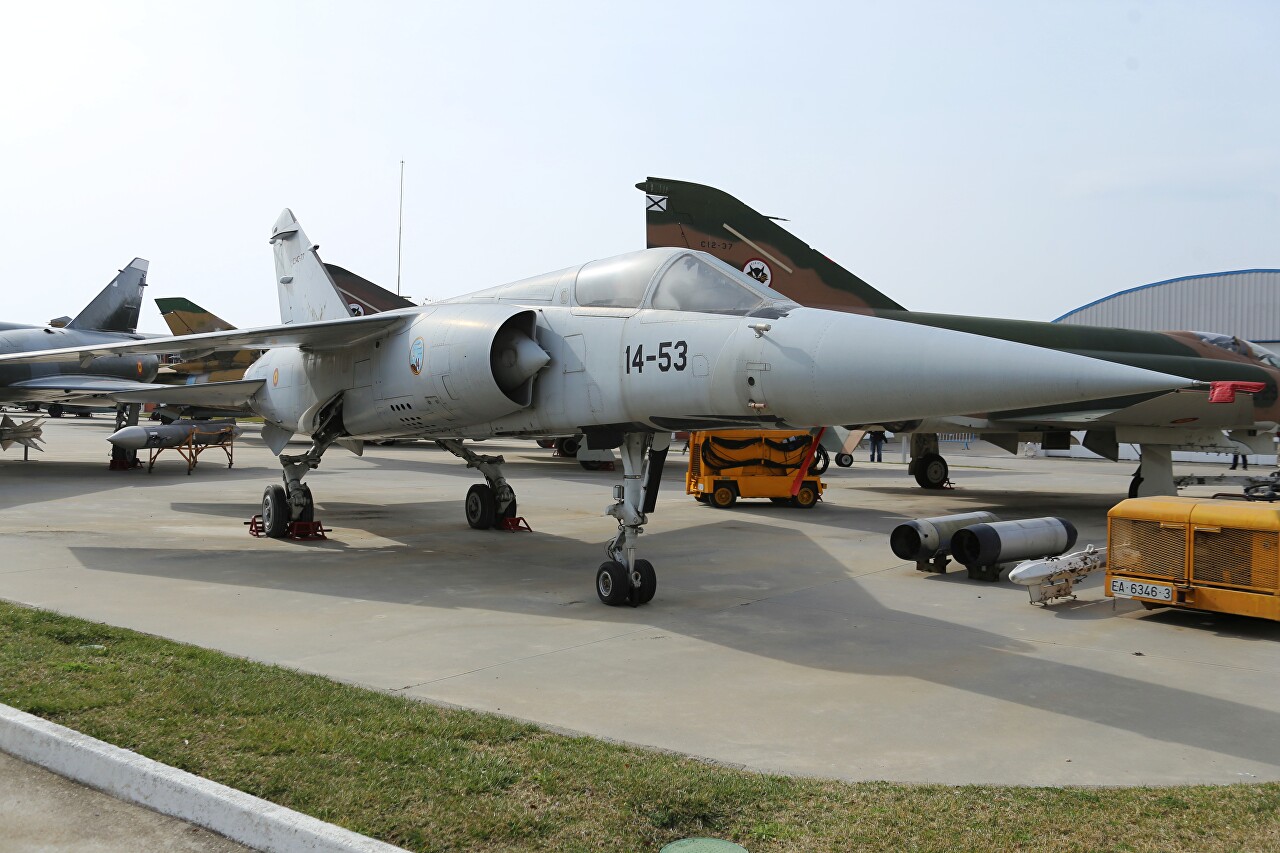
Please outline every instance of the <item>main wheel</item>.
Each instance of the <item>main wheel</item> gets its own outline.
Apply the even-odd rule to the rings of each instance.
[[[474,484],[469,489],[465,500],[464,507],[467,520],[470,526],[475,529],[489,529],[494,526],[496,515],[496,504],[492,490],[487,484]]]
[[[792,506],[806,509],[811,508],[817,503],[820,493],[817,483],[810,481],[804,481],[801,486],[796,495],[789,500]]]
[[[711,506],[722,509],[726,509],[731,507],[736,503],[737,495],[735,488],[729,483],[717,484],[710,496],[708,502]]]
[[[825,448],[819,447],[816,452],[808,473],[815,475],[820,475],[828,469],[830,462],[830,458],[828,453]]]
[[[657,587],[657,578],[655,569],[649,561],[642,559],[636,559],[634,568],[640,575],[640,585],[637,591],[636,604],[645,604],[651,601],[655,596]]]
[[[848,453],[840,453],[835,455],[835,464],[840,467],[847,468],[852,466],[854,459],[853,455]]]
[[[309,487],[303,483],[299,488],[304,497],[305,502],[302,510],[297,520],[303,522],[313,522],[315,510],[314,503]]]
[[[553,449],[556,445],[556,440],[552,439],[540,439],[536,441],[537,446],[544,449]]]
[[[562,456],[573,458],[577,455],[580,445],[578,441],[575,437],[563,437],[556,440],[555,445],[556,451]]]
[[[261,514],[266,536],[277,539],[285,537],[290,519],[290,512],[285,489],[280,485],[271,485],[264,490]]]
[[[620,563],[612,559],[601,564],[597,571],[596,584],[598,596],[603,603],[610,606],[617,606],[626,602],[630,586],[630,582],[626,568]]]
[[[938,490],[944,487],[948,479],[949,468],[944,458],[940,454],[928,453],[919,458],[915,463],[915,479],[921,488]]]
[[[46,409],[47,415],[51,418],[61,418],[64,413],[64,407],[58,403],[49,404]]]

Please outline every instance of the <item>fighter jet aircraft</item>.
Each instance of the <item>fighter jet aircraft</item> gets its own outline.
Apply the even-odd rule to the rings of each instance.
[[[1172,451],[1178,449],[1257,453],[1273,453],[1271,435],[1280,420],[1280,357],[1254,344],[1225,335],[1196,332],[1153,332],[908,311],[762,214],[721,190],[695,183],[651,177],[636,186],[646,193],[646,226],[648,247],[673,246],[704,250],[800,304],[975,334],[1218,383],[1223,402],[1213,402],[1205,390],[1181,390],[1174,393],[1116,396],[1100,388],[1088,398],[1070,405],[995,407],[964,405],[946,417],[882,424],[896,432],[911,432],[912,463],[909,471],[924,488],[941,488],[948,480],[948,465],[939,452],[937,433],[974,432],[1014,453],[1020,441],[1037,441],[1048,449],[1067,449],[1073,429],[1085,431],[1084,447],[1116,461],[1122,442],[1141,445],[1142,461],[1130,487],[1130,496],[1173,494]],[[1233,393],[1234,388],[1254,388],[1256,393]],[[1223,430],[1231,430],[1231,440],[1224,439]]]
[[[0,401],[12,403],[46,403],[50,416],[61,416],[64,404],[100,402],[104,393],[111,390],[137,389],[155,377],[157,369],[157,358],[149,355],[115,355],[90,360],[80,365],[49,364],[0,367]],[[136,329],[148,267],[147,260],[135,258],[72,320],[57,320],[47,326],[28,326],[12,323],[0,323],[0,353],[15,353],[89,344],[140,339]]]
[[[1178,377],[956,332],[800,306],[703,252],[655,248],[597,261],[421,307],[354,317],[291,211],[284,210],[272,231],[281,325],[117,345],[85,346],[31,356],[0,356],[0,363],[89,358],[123,351],[205,353],[225,349],[267,350],[246,372],[247,402],[264,420],[262,438],[281,460],[285,483],[265,488],[261,518],[270,537],[285,536],[291,522],[314,519],[314,500],[304,477],[335,443],[360,455],[364,439],[426,438],[463,459],[486,480],[469,488],[464,505],[467,523],[482,530],[516,514],[516,495],[502,473],[503,458],[476,454],[463,439],[584,434],[590,447],[620,449],[625,474],[607,511],[620,527],[596,573],[596,593],[606,605],[641,604],[653,598],[658,582],[652,563],[637,556],[637,540],[653,509],[672,430],[742,426],[796,428],[923,418],[977,404],[994,409],[1065,402],[1098,393],[1139,394],[1186,384]],[[306,453],[284,454],[287,441],[299,432],[312,438]]]

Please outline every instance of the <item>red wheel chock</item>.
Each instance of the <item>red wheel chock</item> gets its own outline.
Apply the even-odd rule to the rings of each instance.
[[[318,521],[292,521],[287,526],[285,538],[298,541],[323,540],[327,539],[326,533],[333,530],[329,528],[325,528],[322,522]],[[249,533],[256,538],[266,536],[266,529],[261,515],[254,515],[251,519],[242,523],[249,527]]]
[[[532,532],[531,528],[523,517],[517,516],[509,518],[502,518],[498,520],[498,528],[513,532],[525,531]]]

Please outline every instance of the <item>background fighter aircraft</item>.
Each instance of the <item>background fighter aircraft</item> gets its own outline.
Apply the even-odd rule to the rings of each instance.
[[[1226,335],[1191,332],[1151,332],[908,311],[765,216],[718,189],[694,183],[652,177],[636,185],[646,193],[647,246],[675,246],[704,250],[801,304],[975,334],[1213,382],[1262,383],[1257,394],[1238,393],[1231,402],[1211,402],[1206,391],[1182,390],[1173,393],[1116,396],[1101,388],[1082,401],[1071,405],[998,407],[963,405],[949,416],[887,425],[892,431],[911,431],[911,472],[923,488],[942,488],[949,470],[938,450],[938,432],[979,432],[988,441],[1015,453],[1019,441],[1037,441],[1047,449],[1067,449],[1073,429],[1086,431],[1084,446],[1102,456],[1118,461],[1120,443],[1140,444],[1142,461],[1129,495],[1173,494],[1172,449],[1273,453],[1272,432],[1280,421],[1280,358],[1260,347]],[[1223,430],[1231,430],[1231,441],[1224,439]]]
[[[471,486],[465,501],[467,522],[482,529],[516,513],[516,495],[501,473],[502,458],[475,454],[462,439],[583,434],[592,448],[620,448],[625,474],[607,511],[620,526],[596,575],[598,597],[608,605],[644,603],[653,597],[658,579],[651,563],[636,556],[637,539],[654,506],[671,430],[751,425],[786,428],[920,418],[965,407],[971,400],[992,409],[1070,401],[1103,388],[1112,394],[1139,393],[1183,385],[1181,378],[960,333],[799,306],[705,253],[651,248],[420,307],[355,318],[291,212],[285,209],[271,231],[282,325],[128,344],[136,352],[268,350],[246,371],[249,405],[264,418],[263,439],[281,459],[285,484],[266,488],[261,511],[267,534],[283,537],[290,522],[313,519],[314,501],[303,479],[334,443],[361,454],[364,439],[430,438],[477,469],[487,482]],[[111,345],[1,358],[0,363],[53,358],[81,359],[122,349]],[[312,437],[307,453],[283,454],[288,440],[297,432]]]
[[[151,355],[117,356],[95,358],[79,364],[48,364],[0,366],[0,401],[16,403],[45,403],[51,416],[61,416],[63,404],[101,404],[104,394],[113,390],[131,390],[141,387],[156,376],[157,358]],[[17,353],[89,344],[139,339],[136,330],[148,268],[147,260],[135,258],[73,320],[43,327],[0,322],[0,353]]]

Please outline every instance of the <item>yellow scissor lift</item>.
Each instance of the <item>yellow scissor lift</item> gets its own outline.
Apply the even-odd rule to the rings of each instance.
[[[820,500],[825,487],[815,462],[821,435],[813,436],[806,431],[725,430],[710,432],[694,432],[690,434],[686,491],[700,501],[718,508],[732,507],[739,498],[769,498],[772,502],[810,509]]]
[[[1280,620],[1280,509],[1273,504],[1185,497],[1156,497],[1125,500],[1108,512],[1108,543],[1107,596],[1136,599],[1146,607],[1171,606]]]

